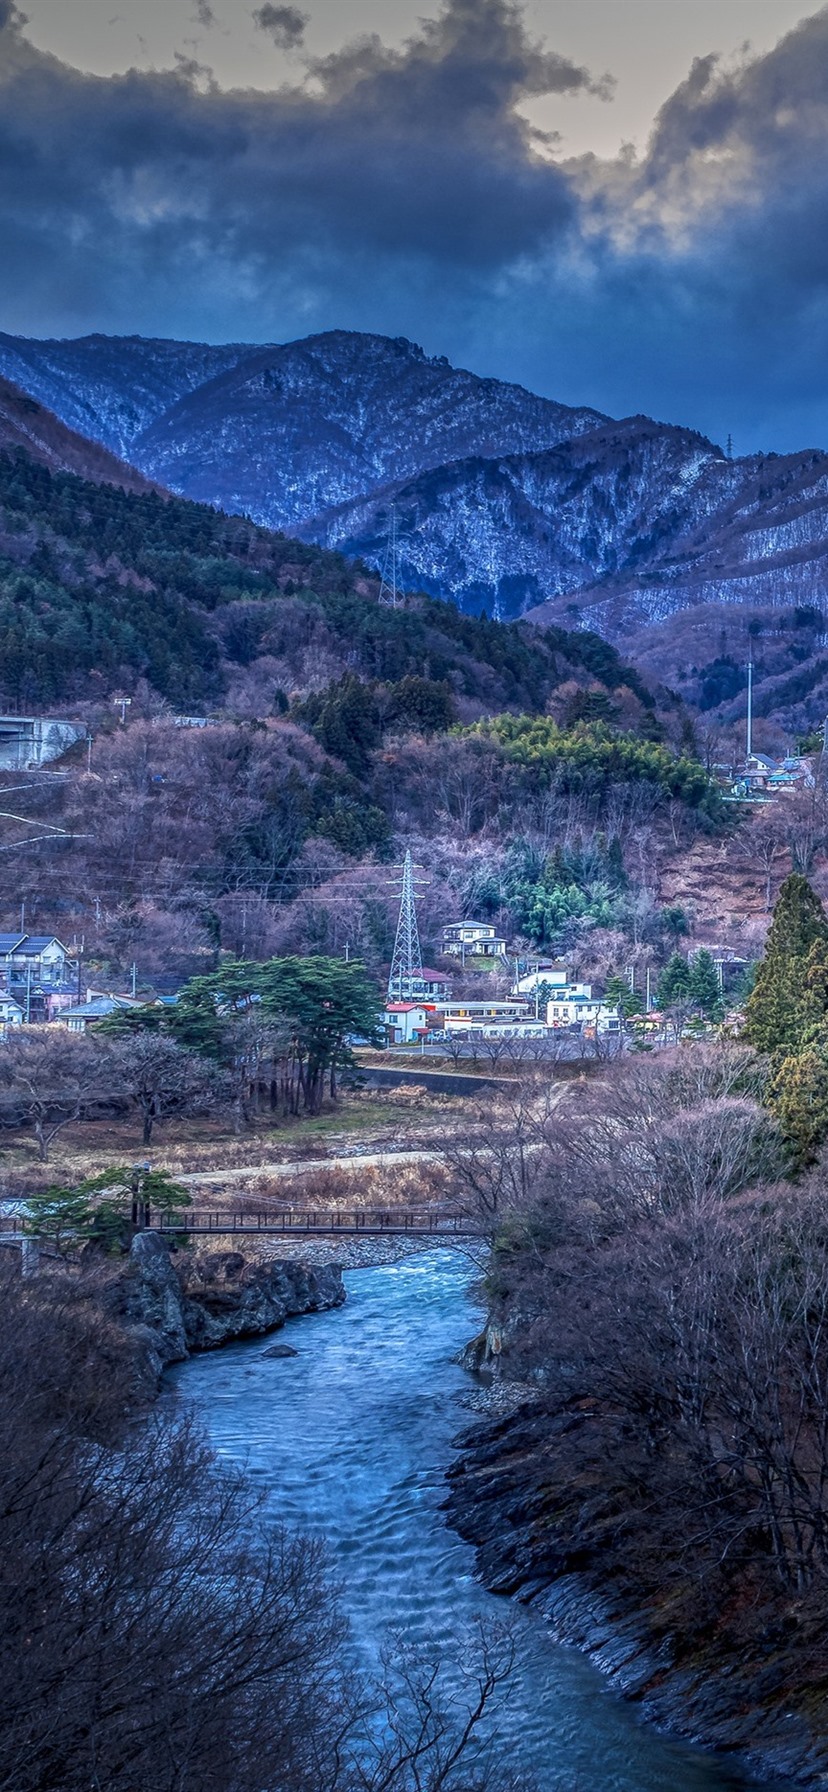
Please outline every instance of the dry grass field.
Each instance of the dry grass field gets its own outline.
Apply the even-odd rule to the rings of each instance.
[[[462,1125],[468,1103],[443,1096],[431,1097],[420,1088],[385,1092],[347,1093],[338,1104],[314,1118],[273,1125],[269,1116],[237,1134],[226,1118],[172,1119],[157,1126],[149,1151],[140,1144],[140,1127],[132,1116],[69,1125],[55,1137],[47,1164],[39,1163],[32,1133],[12,1130],[0,1135],[0,1196],[23,1195],[51,1185],[70,1186],[111,1166],[151,1161],[153,1167],[186,1179],[197,1205],[250,1210],[265,1203],[283,1205],[408,1205],[438,1198],[430,1189],[436,1169],[427,1156],[443,1133]]]

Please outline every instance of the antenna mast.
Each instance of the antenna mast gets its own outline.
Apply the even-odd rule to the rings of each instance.
[[[381,574],[381,581],[378,601],[382,605],[396,609],[399,605],[399,595],[397,579],[397,516],[396,505],[392,505],[389,522],[389,528]]]
[[[404,860],[399,915],[388,985],[388,1001],[411,999],[416,994],[422,995],[422,959],[415,905],[414,877],[411,852],[407,849]]]

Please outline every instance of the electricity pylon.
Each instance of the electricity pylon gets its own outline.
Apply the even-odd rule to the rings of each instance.
[[[387,607],[398,608],[400,599],[397,581],[397,515],[396,508],[394,504],[391,509],[388,535],[381,573],[381,580],[378,602]]]
[[[388,984],[388,1001],[410,1000],[416,995],[422,995],[423,972],[421,951],[415,905],[416,899],[411,851],[406,850],[402,873],[402,884],[398,922]]]

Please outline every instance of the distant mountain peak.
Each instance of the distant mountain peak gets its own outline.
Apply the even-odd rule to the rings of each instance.
[[[286,343],[217,345],[99,334],[57,342],[0,335],[0,372],[73,430],[98,442],[174,492],[379,564],[383,556],[392,506],[396,506],[402,580],[471,609],[550,616],[577,609],[585,622],[613,635],[696,602],[820,603],[828,581],[828,457],[819,453],[728,460],[719,446],[694,430],[639,415],[615,421],[588,407],[568,407],[515,385],[458,368],[404,337],[335,329]]]

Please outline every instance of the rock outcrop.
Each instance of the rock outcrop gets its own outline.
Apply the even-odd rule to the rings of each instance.
[[[689,1635],[675,1621],[676,1580],[666,1575],[661,1600],[637,1586],[634,1563],[624,1577],[615,1572],[597,1516],[596,1488],[573,1476],[568,1439],[593,1421],[590,1411],[540,1399],[466,1433],[449,1476],[448,1521],[476,1550],[479,1576],[490,1591],[515,1597],[542,1613],[555,1639],[586,1652],[621,1694],[639,1703],[648,1718],[662,1728],[735,1756],[775,1784],[823,1787],[828,1783],[828,1661],[822,1637],[768,1595],[765,1615],[740,1626],[738,1612]],[[482,1355],[478,1338],[470,1358]]]
[[[345,1291],[339,1265],[313,1267],[299,1261],[254,1261],[233,1250],[202,1252],[188,1250],[173,1252],[158,1234],[137,1233],[124,1268],[109,1284],[106,1303],[113,1318],[131,1331],[145,1358],[147,1372],[156,1378],[168,1364],[185,1359],[189,1354],[248,1337],[261,1336],[280,1328],[288,1318],[334,1308],[345,1302]]]

